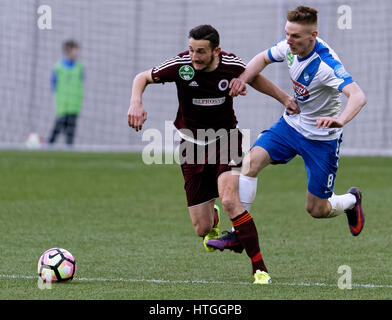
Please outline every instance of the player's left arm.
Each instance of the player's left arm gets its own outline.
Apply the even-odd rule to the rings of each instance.
[[[319,117],[316,122],[318,128],[341,128],[355,117],[366,103],[366,96],[358,85],[354,82],[353,82],[343,87],[342,92],[347,96],[348,100],[345,108],[343,112],[337,117]]]
[[[300,109],[295,99],[296,98],[291,97],[277,86],[271,81],[264,76],[258,73],[249,83],[254,89],[260,92],[268,95],[274,98],[278,101],[285,106],[286,109],[289,114],[296,114],[300,113]]]

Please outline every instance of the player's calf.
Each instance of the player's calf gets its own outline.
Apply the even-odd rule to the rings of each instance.
[[[195,232],[198,236],[203,237],[207,235],[213,227],[214,221],[214,201],[210,201],[199,205],[192,206],[188,208],[193,227]]]
[[[238,198],[233,196],[232,198],[230,195],[225,195],[221,200],[223,206],[225,210],[228,214],[230,218],[232,218],[239,214],[237,213],[239,212],[243,212],[243,209],[241,204]]]
[[[306,211],[314,218],[327,218],[330,211],[330,209],[328,206],[328,200],[326,199],[319,199],[321,200],[325,200],[315,203],[316,202],[308,203],[306,205]]]
[[[240,214],[243,210],[238,194],[238,181],[239,177],[231,172],[228,171],[221,174],[218,179],[218,190],[222,205],[230,218],[231,219],[235,217]]]
[[[200,237],[204,237],[211,231],[212,227],[212,225],[208,223],[204,222],[197,222],[197,223],[193,225],[195,233]]]

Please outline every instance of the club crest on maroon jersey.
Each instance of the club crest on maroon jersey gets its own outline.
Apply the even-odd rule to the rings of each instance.
[[[229,82],[227,79],[225,79],[221,80],[218,84],[218,88],[222,91],[226,90],[228,88]]]
[[[187,65],[183,65],[179,70],[179,74],[182,79],[185,80],[191,80],[194,76],[195,73],[193,68],[191,66]]]

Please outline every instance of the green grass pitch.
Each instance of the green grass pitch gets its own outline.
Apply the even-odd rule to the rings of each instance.
[[[335,188],[337,194],[345,193],[350,186],[360,186],[363,192],[366,223],[361,236],[353,237],[349,232],[345,215],[330,219],[313,219],[305,210],[306,175],[302,159],[297,158],[287,165],[271,166],[265,169],[260,176],[258,193],[251,212],[258,228],[262,253],[273,281],[269,286],[253,286],[250,262],[245,253],[219,252],[207,253],[193,230],[186,206],[182,175],[178,165],[144,165],[140,154],[109,154],[68,152],[0,151],[0,299],[246,299],[392,299],[392,218],[392,158],[372,157],[341,157]],[[53,285],[51,290],[38,289],[36,274],[37,262],[42,252],[52,247],[62,247],[68,250],[77,258],[76,278],[68,283]],[[350,266],[352,273],[352,289],[338,289],[338,268],[342,265]],[[228,217],[222,212],[222,231],[232,228]]]

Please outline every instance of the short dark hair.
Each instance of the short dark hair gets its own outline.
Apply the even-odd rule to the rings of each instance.
[[[196,40],[209,40],[211,48],[214,49],[219,46],[220,39],[218,31],[213,27],[210,25],[204,24],[206,25],[200,25],[195,27],[189,31],[189,38],[192,38]]]
[[[304,6],[298,6],[296,9],[288,11],[287,14],[287,20],[290,22],[295,22],[301,24],[317,24],[317,10],[313,8]]]
[[[74,48],[79,48],[79,44],[74,40],[68,40],[63,43],[63,49],[66,54],[69,50],[70,50]]]

